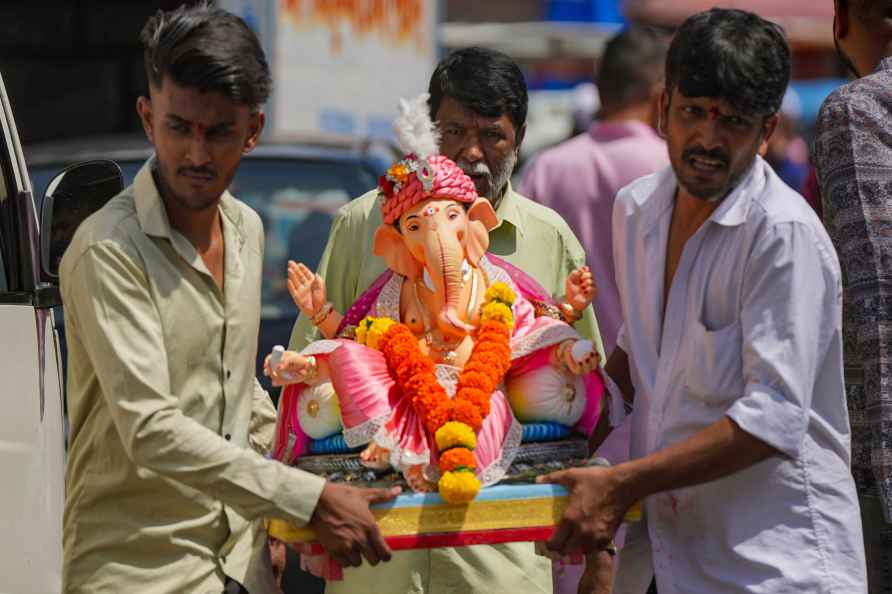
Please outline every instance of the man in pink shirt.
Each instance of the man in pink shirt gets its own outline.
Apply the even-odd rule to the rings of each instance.
[[[524,173],[519,190],[523,194],[561,214],[581,241],[598,288],[594,303],[606,354],[612,351],[621,321],[620,305],[614,275],[611,222],[614,200],[618,190],[639,177],[652,173],[668,165],[668,156],[665,144],[655,131],[658,114],[658,103],[668,42],[662,35],[649,28],[631,26],[615,36],[607,43],[596,80],[601,98],[601,107],[596,120],[588,131],[548,150],[536,157]]]

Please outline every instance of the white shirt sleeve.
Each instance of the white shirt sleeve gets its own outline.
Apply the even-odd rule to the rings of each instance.
[[[620,349],[627,353],[629,352],[627,344],[627,339],[625,329],[625,323],[622,323],[618,330],[617,336],[615,342],[615,347]]]
[[[741,320],[743,369],[745,384],[744,395],[733,404],[726,414],[744,430],[789,456],[796,457],[803,443],[812,408],[812,394],[828,343],[840,319],[841,300],[838,290],[839,274],[835,256],[826,252],[810,227],[803,223],[788,222],[774,225],[766,231],[747,263],[743,287]]]

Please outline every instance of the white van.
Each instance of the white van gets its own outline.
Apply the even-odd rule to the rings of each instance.
[[[72,166],[56,176],[48,187],[38,226],[37,210],[6,91],[0,76],[0,260],[0,401],[0,594],[49,594],[61,591],[62,537],[65,447],[62,356],[64,348],[56,323],[61,312],[57,273],[58,260],[79,223],[123,188],[120,169],[111,161],[97,161]]]

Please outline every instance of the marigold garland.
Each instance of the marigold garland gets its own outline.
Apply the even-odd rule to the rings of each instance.
[[[454,421],[448,421],[435,432],[435,440],[439,451],[443,451],[457,447],[472,450],[476,448],[476,433],[470,427],[463,423]]]
[[[472,352],[459,377],[455,397],[451,400],[437,380],[435,364],[421,352],[417,339],[408,327],[387,318],[367,318],[360,322],[356,335],[359,342],[381,350],[403,393],[410,399],[426,430],[434,435],[438,450],[443,453],[440,459],[441,478],[438,484],[439,493],[448,503],[464,503],[472,500],[481,487],[474,473],[476,462],[472,450],[476,448],[476,436],[490,410],[490,399],[511,364],[510,340],[514,322],[511,307],[516,297],[512,289],[504,283],[495,283],[487,289],[481,309],[481,323]]]
[[[473,500],[480,489],[480,483],[472,471],[452,471],[443,473],[438,484],[438,489],[440,494],[448,503],[457,504],[467,503]]]
[[[378,349],[380,340],[389,328],[396,323],[394,320],[384,317],[378,318],[367,316],[361,320],[356,329],[356,341],[373,349]]]
[[[439,459],[439,468],[442,473],[464,470],[469,470],[473,471],[476,467],[476,458],[470,450],[463,448],[452,448],[442,453]]]

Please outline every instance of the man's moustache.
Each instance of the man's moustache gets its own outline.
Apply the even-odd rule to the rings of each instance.
[[[177,175],[194,176],[212,178],[216,178],[216,174],[213,170],[206,168],[194,168],[185,167],[177,169]]]
[[[485,163],[479,162],[472,165],[465,163],[459,162],[457,163],[463,172],[467,175],[491,175],[491,172],[489,168]]]
[[[686,149],[683,153],[681,158],[685,161],[695,156],[721,161],[726,167],[730,160],[729,156],[723,151],[719,149],[707,150],[700,148],[693,148],[691,149]]]

